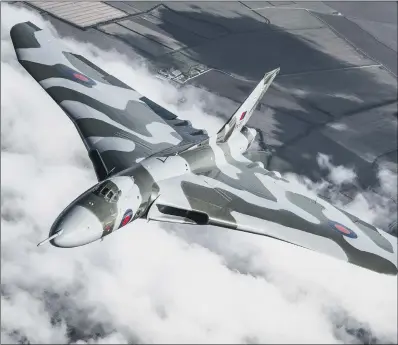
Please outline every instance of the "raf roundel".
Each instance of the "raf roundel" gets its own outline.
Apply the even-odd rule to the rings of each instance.
[[[119,228],[120,228],[128,224],[133,218],[133,213],[131,209],[128,209],[125,213],[123,217],[119,226]]]
[[[85,86],[91,87],[97,84],[96,83],[95,81],[89,77],[78,71],[69,67],[69,66],[62,65],[57,67],[63,77],[74,81],[79,83]]]
[[[331,228],[343,235],[352,238],[356,238],[358,237],[356,233],[352,230],[341,224],[333,221],[330,221],[329,224]]]
[[[81,83],[87,86],[92,86],[96,84],[92,79],[79,72],[71,70],[72,76],[72,78],[76,81]]]
[[[73,75],[75,78],[80,80],[84,82],[89,82],[89,79],[85,76],[79,73],[73,73]]]

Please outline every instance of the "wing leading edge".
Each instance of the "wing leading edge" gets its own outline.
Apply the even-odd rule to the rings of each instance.
[[[14,25],[10,32],[18,60],[27,71],[43,88],[64,111],[74,123],[87,149],[99,180],[130,167],[136,162],[157,152],[177,146],[200,142],[206,139],[207,135],[204,131],[193,128],[189,121],[180,120],[176,115],[165,109],[106,72],[82,56],[68,51],[46,30],[42,30],[30,22],[25,22]]]

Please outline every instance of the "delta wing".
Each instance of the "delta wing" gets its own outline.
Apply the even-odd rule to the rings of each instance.
[[[294,244],[344,260],[380,273],[397,274],[397,241],[395,237],[335,207],[328,202],[293,184],[276,173],[268,171],[256,163],[230,160],[217,166],[217,155],[209,159],[215,165],[209,164],[209,169],[196,170],[192,168],[189,174],[158,182],[160,193],[148,213],[147,218],[152,220],[203,225],[213,225],[267,236]]]
[[[14,45],[19,62],[65,112],[74,123],[89,153],[99,181],[133,165],[137,162],[159,151],[204,140],[207,136],[204,131],[193,128],[189,122],[180,120],[173,114],[148,98],[143,96],[127,85],[106,72],[82,56],[68,51],[48,30],[42,30],[30,22],[23,22],[15,25],[11,30],[11,38]]]

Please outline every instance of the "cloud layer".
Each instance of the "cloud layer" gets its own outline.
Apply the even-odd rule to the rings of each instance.
[[[35,13],[2,3],[1,42],[1,151],[1,226],[2,238],[1,343],[28,341],[34,343],[221,343],[356,343],[368,340],[397,343],[397,282],[395,278],[384,276],[299,248],[270,239],[208,227],[177,226],[138,221],[100,242],[72,250],[64,250],[46,246],[37,248],[36,244],[47,236],[51,223],[67,204],[97,180],[84,147],[72,123],[18,63],[9,36],[10,27],[17,22],[31,20],[43,28],[51,26]],[[158,101],[176,110],[180,93],[175,88],[151,76],[146,69],[113,52],[101,52],[94,46],[67,40],[67,45],[143,93],[149,93]],[[218,99],[202,90],[188,87],[183,96],[188,100],[179,109],[183,117],[191,120],[194,126],[205,127],[210,133],[220,127],[220,120],[204,114],[209,105],[216,106]],[[376,213],[367,199],[358,196],[347,208],[357,215],[375,219]],[[346,174],[343,167],[335,168],[327,157],[320,156],[320,164],[329,169],[336,183],[353,182],[355,173]],[[381,178],[383,188],[394,180],[383,171]],[[313,185],[306,182],[313,189],[324,188],[325,184]]]

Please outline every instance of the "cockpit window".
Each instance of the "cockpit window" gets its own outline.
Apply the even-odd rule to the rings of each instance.
[[[100,193],[105,196],[106,196],[109,191],[109,188],[105,187],[101,190],[101,192]]]
[[[102,184],[99,185],[97,189],[93,191],[94,193],[95,194],[109,202],[113,203],[117,202],[121,194],[121,190],[118,188],[116,184],[111,181],[107,181]]]
[[[117,194],[116,192],[111,199],[111,202],[116,202],[118,201],[121,194],[122,193],[120,189]]]

